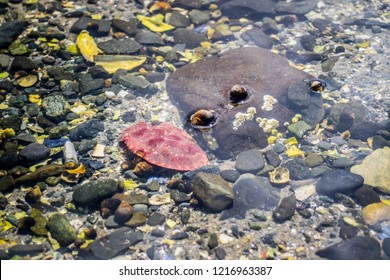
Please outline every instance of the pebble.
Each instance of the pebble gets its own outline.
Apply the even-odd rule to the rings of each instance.
[[[311,168],[318,166],[324,162],[324,160],[322,156],[317,153],[313,152],[311,152],[307,154],[305,160],[306,165]]]
[[[154,229],[150,234],[155,237],[160,238],[165,236],[165,231],[161,229]]]
[[[145,224],[147,219],[145,214],[142,212],[135,212],[132,217],[127,223],[126,221],[126,226],[133,228],[140,226]]]
[[[347,194],[356,190],[363,185],[363,177],[361,176],[342,169],[333,169],[324,173],[316,185],[316,190],[318,194],[327,196],[332,197],[337,193],[345,193]]]
[[[272,150],[271,150],[267,152],[266,151],[265,157],[268,163],[274,167],[280,166],[281,160],[278,154]]]
[[[15,186],[15,182],[12,176],[10,175],[5,175],[7,176],[0,177],[0,191],[4,192],[5,191],[14,187]]]
[[[265,161],[263,156],[261,152],[257,149],[254,149],[242,152],[238,155],[235,163],[235,167],[241,174],[248,173],[256,174],[258,172],[265,166]]]
[[[166,218],[165,217],[163,214],[156,212],[150,215],[148,219],[147,224],[151,226],[162,225],[165,221]]]
[[[382,125],[378,123],[368,121],[364,121],[362,122],[354,123],[352,127],[350,129],[351,137],[355,139],[358,139],[363,141],[367,141],[368,138],[373,136],[379,131],[383,129]]]
[[[133,215],[133,213],[134,211],[132,206],[126,201],[122,201],[115,211],[114,215],[114,219],[116,223],[122,224],[130,220],[130,219]]]
[[[207,38],[203,35],[191,30],[182,28],[179,28],[174,31],[173,35],[174,41],[177,44],[185,44],[186,48],[191,49],[195,48],[200,46],[201,43],[207,40]]]
[[[97,259],[107,260],[112,258],[116,256],[123,251],[143,240],[143,233],[140,231],[135,231],[125,227],[123,227],[105,236],[94,241],[90,244],[89,248],[93,254]]]
[[[303,48],[304,49],[308,51],[313,51],[313,50],[316,45],[316,37],[312,35],[305,35],[300,38],[300,43]]]
[[[292,124],[288,126],[288,130],[290,133],[298,138],[302,138],[305,133],[312,128],[309,125],[303,121],[299,121],[297,122]]]
[[[224,234],[221,234],[218,236],[218,240],[220,244],[224,245],[234,242],[235,238],[232,237],[228,235]]]
[[[30,72],[38,67],[37,64],[30,59],[24,56],[16,56],[13,60],[10,66],[10,70],[12,74],[13,73],[22,70],[28,72]]]
[[[219,245],[218,242],[218,237],[215,233],[211,233],[209,236],[209,239],[207,245],[210,249],[214,249],[215,248]]]
[[[302,180],[309,179],[313,177],[311,170],[309,168],[302,159],[297,158],[290,161],[284,163],[282,166],[288,169],[290,173],[290,178],[293,180]]]
[[[181,231],[177,231],[173,233],[170,237],[170,239],[175,240],[180,240],[187,239],[189,236],[187,232]]]
[[[120,228],[121,226],[120,224],[115,221],[115,219],[114,215],[112,215],[108,217],[104,222],[105,227],[108,229]]]
[[[380,196],[376,193],[372,187],[365,185],[362,186],[362,187],[355,191],[354,196],[357,203],[364,207],[370,204],[379,202],[381,201]]]
[[[216,250],[216,256],[218,260],[222,260],[225,259],[227,254],[225,250],[221,247],[217,247]]]
[[[271,49],[274,43],[274,39],[273,39],[265,34],[264,34],[262,30],[258,28],[254,28],[252,29],[247,31],[241,35],[242,39],[248,42],[253,42],[256,46],[267,49]]]
[[[358,236],[348,239],[344,240],[340,242],[329,246],[323,249],[318,250],[316,253],[320,257],[333,260],[375,260],[380,259],[381,255],[380,245],[378,241],[372,237],[364,236]]]
[[[287,220],[289,219],[294,215],[297,201],[294,193],[291,196],[285,197],[280,200],[279,204],[275,210],[273,212],[273,217],[274,221],[278,223],[282,223]]]
[[[252,221],[251,220],[248,224],[249,228],[252,230],[258,231],[261,230],[261,223]]]
[[[196,25],[200,25],[208,23],[208,22],[210,19],[210,15],[208,11],[201,11],[196,9],[192,9],[188,14],[188,15],[190,18],[192,23],[193,23]]]
[[[143,46],[132,38],[127,38],[119,40],[117,39],[112,39],[104,42],[98,43],[98,47],[106,54],[111,54],[128,55],[137,53]]]
[[[234,193],[232,189],[228,183],[219,175],[209,173],[199,172],[194,178],[191,183],[192,190],[196,196],[207,208],[213,211],[219,212],[223,210],[232,203],[234,197]]]
[[[2,24],[0,27],[0,49],[2,49],[8,47],[23,31],[27,26],[28,22],[20,20],[12,20]]]
[[[177,28],[184,28],[188,27],[191,23],[189,18],[177,11],[172,11],[172,12],[168,18],[167,21],[168,24],[176,27]]]
[[[136,19],[128,21],[126,21],[119,19],[113,19],[112,21],[112,25],[114,28],[123,32],[130,37],[132,37],[139,33],[140,31],[137,26],[137,22],[138,22]]]
[[[49,148],[42,144],[34,143],[30,143],[32,144],[27,145],[24,149],[19,152],[19,156],[24,160],[29,162],[32,163],[38,162],[47,158],[50,156],[50,148]]]
[[[154,33],[149,31],[142,31],[138,33],[137,33],[134,38],[139,43],[143,45],[154,46],[162,46],[164,45],[164,41],[161,38],[161,37]]]
[[[11,128],[16,132],[18,132],[22,123],[20,118],[16,115],[12,115],[7,117],[2,117],[0,120],[0,126],[3,128]]]
[[[252,174],[242,174],[239,178],[235,183],[233,187],[233,190],[235,194],[235,198],[233,201],[233,205],[232,209],[224,210],[220,217],[221,220],[228,219],[234,217],[240,219],[244,218],[248,210],[254,209],[267,210],[272,209],[277,206],[278,202],[278,198],[273,192],[273,188],[267,178],[259,177]]]
[[[388,172],[390,169],[390,148],[386,147],[385,148],[376,150],[366,157],[360,165],[356,165],[351,168],[351,172],[359,175],[364,178],[364,183],[377,189],[385,193],[390,194],[390,172]]]
[[[155,93],[157,88],[146,79],[143,76],[125,75],[119,77],[119,83],[124,86],[131,88],[139,92],[144,93]]]
[[[332,167],[335,168],[344,168],[348,169],[350,167],[354,165],[354,161],[352,159],[345,157],[339,157],[331,162]]]
[[[76,234],[76,230],[72,227],[70,223],[64,215],[60,213],[53,213],[48,220],[47,227],[53,238],[57,240],[62,246],[67,246],[71,244],[75,241],[77,236]]]
[[[45,251],[45,249],[44,245],[40,244],[18,244],[13,246],[8,249],[8,254],[11,256],[16,256],[14,255],[23,256],[32,256],[41,253]]]
[[[237,170],[229,169],[231,170],[222,170],[220,174],[223,179],[229,182],[233,183],[239,178],[240,174]]]
[[[87,94],[96,95],[101,94],[105,85],[104,79],[97,79],[93,78],[91,74],[83,74],[79,80],[79,86],[81,95],[89,95]]]
[[[356,227],[349,225],[342,225],[340,226],[339,237],[343,239],[345,239],[343,240],[349,239],[357,235],[358,233],[358,229]]]
[[[81,124],[70,131],[69,135],[69,139],[72,141],[78,141],[88,139],[95,138],[98,133],[102,131],[104,131],[104,125],[102,121],[94,119],[92,119]],[[87,142],[90,143],[92,142]]]
[[[88,182],[81,185],[76,186],[73,193],[73,202],[77,205],[85,207],[88,206],[99,206],[100,202],[116,193],[118,189],[118,183],[113,179],[99,179],[99,180]]]

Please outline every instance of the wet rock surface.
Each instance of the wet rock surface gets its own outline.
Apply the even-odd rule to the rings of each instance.
[[[216,125],[212,129],[212,136],[218,144],[218,149],[214,151],[219,157],[226,158],[238,153],[244,148],[265,147],[266,134],[258,128],[259,124],[255,120],[245,121],[238,128],[234,128],[233,121],[239,113],[245,113],[249,107],[254,107],[257,113],[255,117],[268,118],[274,118],[282,124],[294,117],[294,111],[288,108],[287,99],[288,88],[293,83],[299,82],[304,84],[303,79],[311,77],[307,74],[296,69],[289,67],[285,59],[265,50],[258,48],[248,48],[229,51],[218,57],[211,57],[183,67],[168,78],[167,83],[167,89],[174,100],[184,112],[184,117],[188,118],[193,113],[200,109],[214,110],[218,113]],[[229,109],[229,90],[236,84],[244,86],[250,92],[249,101]],[[278,101],[270,112],[262,109],[265,95],[273,96]],[[284,71],[283,78],[273,82],[276,77],[280,77],[280,71]],[[201,138],[201,132],[197,132],[197,139]],[[311,96],[306,92],[307,100]]]

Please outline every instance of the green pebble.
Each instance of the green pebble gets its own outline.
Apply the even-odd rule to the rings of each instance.
[[[37,235],[46,236],[47,235],[47,231],[46,226],[48,221],[41,211],[37,210],[39,209],[32,208],[32,211],[30,217],[34,218],[35,222],[35,225],[31,227],[31,231],[35,234]]]
[[[258,231],[261,230],[261,226],[259,222],[249,222],[248,224],[250,229]]]
[[[303,121],[299,121],[295,123],[288,126],[288,131],[294,135],[299,138],[302,138],[306,131],[310,130],[311,128],[308,124]]]
[[[253,213],[253,215],[257,220],[265,222],[266,220],[267,222],[267,217],[261,212],[263,211],[258,210],[254,210]]]
[[[47,226],[52,237],[56,240],[63,246],[67,246],[73,243],[76,239],[77,235],[76,236],[76,231],[71,225],[67,219],[63,214],[59,213],[55,213],[49,218]]]
[[[59,183],[61,179],[58,177],[51,176],[47,178],[46,178],[45,182],[49,185],[51,186],[55,186]]]
[[[19,41],[16,41],[10,45],[9,48],[10,53],[14,56],[24,56],[29,54],[30,53],[30,49],[25,45],[23,44]]]

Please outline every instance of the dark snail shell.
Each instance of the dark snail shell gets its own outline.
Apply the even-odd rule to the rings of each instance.
[[[249,98],[250,94],[250,93],[244,86],[240,85],[234,85],[229,91],[229,99],[233,106],[234,105],[238,105],[238,104],[247,102]]]
[[[210,128],[214,126],[217,122],[217,117],[215,112],[208,110],[204,109],[200,109],[190,116],[189,121],[192,127],[197,128]]]

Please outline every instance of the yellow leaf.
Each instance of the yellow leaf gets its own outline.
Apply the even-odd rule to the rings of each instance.
[[[118,69],[123,69],[128,71],[133,69],[141,65],[146,61],[146,57],[142,56],[117,55],[105,55],[101,56],[97,56],[95,57],[95,61],[96,65],[101,65],[107,72],[111,74],[115,73]]]
[[[172,229],[173,228],[178,224],[174,221],[170,219],[168,219],[167,218],[166,223],[168,226],[168,227]]]
[[[97,47],[97,46],[93,38],[89,35],[88,31],[84,30],[78,35],[77,42],[77,46],[79,49],[82,55],[86,60],[90,62],[94,62],[94,57],[103,52]]]
[[[88,109],[88,107],[80,102],[76,102],[72,108],[70,110],[74,113],[80,115],[80,114]]]
[[[23,211],[21,212],[14,213],[16,214],[14,215],[17,220],[18,218],[18,220],[26,216],[26,212]]]
[[[117,111],[116,110],[112,119],[115,121],[118,120],[121,114],[121,112],[122,111],[118,110]]]
[[[371,43],[370,45],[370,41],[367,41],[362,43],[358,43],[355,45],[359,48],[366,48],[370,47]]]
[[[2,232],[5,232],[12,228],[13,226],[10,222],[6,221],[3,227]]]
[[[97,20],[101,20],[102,19],[102,15],[100,14],[93,14],[92,13],[91,18]]]
[[[0,79],[4,79],[8,77],[10,75],[6,72],[1,72],[0,75]]]
[[[165,17],[161,14],[158,14],[151,17],[147,17],[139,15],[137,17],[141,22],[144,26],[148,28],[154,32],[164,32],[170,30],[172,30],[174,27],[163,22],[164,18]]]
[[[31,103],[35,103],[39,105],[42,103],[42,100],[39,94],[30,94],[29,96],[29,100]]]
[[[86,170],[83,164],[81,163],[77,168],[69,170],[66,170],[67,173],[72,174],[83,174],[87,171]]]
[[[290,157],[301,157],[299,156],[303,157],[304,156],[304,152],[302,151],[294,145],[295,146],[291,146],[286,152],[287,156]]]
[[[48,234],[48,239],[52,246],[53,250],[57,250],[60,249],[61,246],[60,245],[58,241],[53,238],[52,237],[49,231]]]
[[[8,108],[9,106],[6,104],[2,103],[1,105],[0,103],[0,110],[4,110]]]
[[[138,186],[137,182],[136,184],[132,179],[128,180],[124,180],[123,183],[123,188],[126,190],[133,190],[137,188]]]
[[[296,138],[294,137],[290,137],[292,138],[289,138],[283,141],[284,144],[292,146],[293,145],[299,144],[298,143],[298,142]]]
[[[209,28],[207,31],[207,37],[210,41],[212,39],[215,32],[215,29]]]

